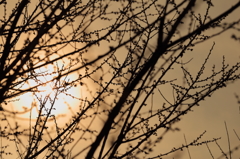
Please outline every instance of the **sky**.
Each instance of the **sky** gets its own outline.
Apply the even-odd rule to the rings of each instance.
[[[173,139],[172,140],[169,145],[173,143],[179,142],[179,146],[183,143],[185,143],[184,138],[184,133],[188,142],[192,141],[203,132],[206,131],[206,133],[203,137],[201,141],[220,137],[222,138],[218,142],[222,149],[226,151],[228,150],[228,143],[226,130],[224,121],[226,122],[230,139],[231,144],[231,148],[240,145],[240,142],[234,132],[234,129],[239,136],[240,130],[239,124],[240,120],[239,103],[238,105],[234,93],[240,94],[240,81],[232,84],[230,84],[227,87],[217,91],[211,97],[200,103],[200,107],[195,107],[193,112],[183,117],[182,121],[177,125],[181,130],[181,132],[175,133],[173,135],[169,135],[169,140]],[[226,61],[226,63],[233,64],[240,61],[240,47],[239,42],[236,42],[230,39],[231,33],[225,33],[216,38],[212,39],[201,45],[196,47],[193,52],[193,60],[191,61],[192,65],[189,66],[189,70],[197,71],[199,64],[201,64],[209,51],[213,42],[215,42],[215,46],[211,55],[208,66],[210,67],[205,70],[210,70],[212,65],[216,63],[216,67],[221,67],[222,57],[224,54]],[[189,148],[191,156],[194,159],[211,158],[211,156],[207,149],[206,145],[196,147],[191,147]],[[234,0],[226,1],[222,0],[216,1],[211,1],[215,4],[210,13],[212,15],[216,15],[221,12],[232,6],[233,3],[238,1],[232,1]],[[212,152],[215,157],[219,157],[221,153],[215,142],[208,145]],[[233,15],[229,16],[229,20],[233,19],[239,16],[240,10],[239,8]],[[182,157],[173,157],[175,158],[189,158],[186,149]],[[232,158],[236,158],[239,157],[239,151],[232,155]],[[196,10],[199,11],[204,10],[204,6],[202,6]]]
[[[209,140],[220,137],[222,138],[218,142],[222,149],[226,151],[228,150],[228,141],[225,123],[227,124],[228,131],[230,138],[231,148],[240,145],[240,143],[233,130],[240,136],[240,126],[239,128],[240,116],[239,105],[237,104],[237,100],[234,95],[236,92],[240,97],[240,81],[228,85],[228,87],[217,91],[211,97],[200,103],[200,106],[193,109],[194,111],[184,116],[180,122],[175,126],[182,130],[178,132],[169,133],[164,139],[162,144],[154,151],[152,155],[156,155],[160,152],[163,153],[169,151],[173,146],[176,147],[180,146],[185,143],[184,134],[188,142],[192,141],[205,131],[207,131],[200,141]],[[197,71],[203,62],[213,43],[215,41],[215,46],[209,61],[207,70],[211,70],[212,65],[216,63],[216,68],[221,66],[222,56],[225,55],[226,63],[233,64],[240,61],[240,47],[239,43],[230,39],[231,33],[224,33],[216,38],[210,39],[205,43],[195,47],[194,52],[184,58],[189,59],[194,58],[188,65],[190,71]],[[210,12],[211,15],[216,15],[232,6],[238,0],[228,0],[227,2],[224,0],[213,0],[214,6]],[[190,147],[189,149],[192,159],[212,158],[211,157],[205,144],[197,147]],[[186,150],[180,153],[175,153],[163,159],[169,159],[174,157],[174,159],[184,159],[188,158],[188,154]],[[209,143],[209,147],[215,157],[219,157],[221,153],[219,149],[215,143]],[[239,8],[235,13],[226,19],[229,20],[236,18],[240,12]],[[81,92],[87,91],[75,88],[72,93],[81,95]],[[172,95],[171,90],[163,90],[166,95],[170,99]],[[205,10],[205,6],[200,4],[196,11],[201,12]],[[232,155],[233,159],[239,157],[239,151]],[[20,101],[22,105],[30,105],[23,102],[30,102],[28,101]],[[70,103],[73,102],[71,98],[66,100]],[[155,98],[154,102],[159,103],[158,99]],[[178,76],[176,73],[169,76]],[[59,106],[64,102],[60,101]],[[182,28],[183,33],[186,28]],[[179,72],[179,78],[181,78],[181,74]],[[76,77],[68,77],[72,79]],[[99,126],[99,122],[95,125]],[[93,50],[94,52],[99,50]],[[28,96],[23,98],[29,98]]]

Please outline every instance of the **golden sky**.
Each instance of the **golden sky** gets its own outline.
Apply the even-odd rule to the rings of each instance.
[[[240,117],[239,104],[237,104],[237,100],[235,97],[234,93],[240,94],[240,81],[230,84],[225,88],[221,89],[214,93],[211,97],[200,103],[200,107],[195,107],[193,112],[183,117],[182,121],[179,124],[175,125],[182,130],[179,132],[173,133],[172,135],[168,135],[168,140],[164,140],[166,141],[161,148],[165,149],[166,145],[170,148],[174,143],[178,143],[180,147],[181,143],[185,143],[184,138],[184,134],[185,134],[187,141],[190,142],[197,138],[202,132],[207,131],[203,137],[201,141],[221,137],[222,139],[218,141],[219,144],[224,151],[228,151],[228,143],[226,131],[224,122],[226,121],[231,144],[231,148],[240,145],[240,142],[235,134],[233,128],[239,136],[240,134],[240,129],[239,125],[240,121]],[[213,64],[220,68],[222,61],[222,57],[224,54],[227,63],[232,65],[240,61],[240,43],[230,39],[231,33],[227,32],[215,38],[208,40],[207,42],[196,47],[191,55],[187,59],[193,58],[193,59],[188,66],[188,70],[197,71],[199,67],[203,62],[213,43],[215,41],[215,46],[206,69],[210,71]],[[238,0],[231,0],[227,1],[221,0],[213,0],[214,7],[210,11],[211,15],[216,15],[225,10],[231,7]],[[192,159],[196,159],[211,158],[211,156],[207,149],[206,145],[196,147],[191,147],[189,148]],[[214,142],[208,145],[212,152],[215,157],[219,157],[222,153]],[[239,17],[240,12],[240,8],[233,14],[225,19],[230,21]],[[174,157],[174,159],[189,158],[186,150],[185,149],[183,154],[178,153],[179,157]],[[232,154],[232,158],[239,158],[239,151]],[[201,5],[196,10],[200,12],[206,7]],[[165,158],[172,158],[173,156]]]
[[[154,156],[160,152],[163,153],[172,149],[172,147],[178,147],[185,143],[184,138],[184,134],[185,134],[187,141],[190,142],[197,138],[202,132],[207,131],[206,133],[200,141],[221,137],[222,139],[218,141],[223,150],[228,151],[228,144],[226,131],[224,123],[226,121],[228,129],[232,148],[240,144],[240,142],[234,133],[233,128],[240,136],[240,129],[239,125],[240,121],[240,115],[239,106],[234,95],[236,92],[240,97],[240,81],[233,84],[229,84],[228,87],[217,91],[211,97],[200,103],[200,107],[195,107],[193,112],[186,115],[181,119],[183,120],[174,126],[182,130],[179,132],[169,133],[153,154]],[[233,64],[240,61],[240,47],[239,43],[230,39],[231,33],[229,32],[221,35],[195,47],[193,53],[186,56],[184,60],[193,59],[188,65],[188,69],[194,72],[198,70],[212,46],[213,42],[215,42],[215,46],[209,61],[207,70],[210,71],[213,64],[215,64],[217,69],[221,67],[222,57],[224,54],[226,61],[226,63]],[[78,101],[63,95],[59,99],[56,103],[57,108],[56,113],[72,114],[72,112],[70,111],[77,112]],[[237,0],[213,0],[214,7],[211,9],[210,13],[213,17],[232,6]],[[206,146],[206,144],[198,147],[190,147],[191,158],[196,159],[211,158]],[[69,90],[68,91],[69,94],[74,94],[77,96],[87,96],[87,90],[79,86]],[[30,105],[32,99],[27,93],[20,101],[15,104],[22,106]],[[181,153],[177,153],[163,159],[173,158],[178,159],[189,158],[186,149]],[[209,146],[215,157],[217,157],[222,154],[215,143],[210,143]],[[227,18],[228,21],[240,16],[240,8],[235,13]],[[172,99],[172,90],[162,90],[168,99]],[[206,6],[202,5],[199,1],[199,7],[197,7],[196,12],[200,12],[205,11]],[[47,85],[41,89],[46,89],[45,93],[51,94],[51,85]],[[72,74],[67,77],[73,79],[77,78],[77,74]],[[232,158],[236,158],[239,157],[239,152],[232,154]],[[102,123],[100,121],[93,125],[97,127],[100,127]],[[154,98],[154,103],[160,103],[159,98]],[[176,72],[174,74],[170,74],[170,76],[177,77],[178,75]],[[62,125],[66,121],[68,121],[68,119],[61,120]],[[69,102],[73,110],[68,109]],[[93,49],[92,54],[99,51]],[[47,68],[50,72],[53,68]],[[178,73],[180,79],[182,74]],[[123,58],[120,54],[119,59]],[[26,114],[22,117],[27,118]],[[95,85],[89,85],[90,88]],[[98,27],[102,27],[100,23]],[[182,30],[184,33],[184,28],[183,26]],[[14,104],[13,109],[15,109]],[[210,29],[209,33],[211,33]]]

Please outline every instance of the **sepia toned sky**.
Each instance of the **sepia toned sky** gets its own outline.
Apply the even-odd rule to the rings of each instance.
[[[160,149],[164,149],[168,146],[169,150],[173,144],[177,142],[180,147],[184,142],[185,144],[184,133],[188,143],[196,139],[202,132],[207,131],[200,141],[209,140],[216,138],[221,137],[218,143],[224,151],[228,151],[228,144],[227,135],[224,122],[226,122],[230,138],[231,148],[240,145],[240,142],[232,129],[240,136],[240,118],[239,103],[238,105],[234,94],[236,93],[240,96],[240,81],[232,84],[229,84],[227,88],[220,89],[204,101],[200,103],[200,107],[195,107],[193,112],[183,117],[182,121],[175,126],[181,128],[181,131],[168,136],[168,140],[166,141],[166,145],[163,145]],[[205,58],[215,41],[215,45],[207,65],[206,72],[211,70],[214,63],[218,69],[220,69],[224,55],[227,64],[232,65],[240,61],[240,43],[230,39],[232,31],[221,35],[195,47],[193,53],[186,58],[186,61],[192,57],[193,59],[188,66],[188,70],[194,71],[198,71]],[[216,15],[231,7],[238,0],[231,0],[227,1],[223,0],[213,0],[214,7],[210,11],[210,15]],[[205,144],[197,147],[190,147],[189,149],[192,159],[212,158]],[[215,157],[219,157],[222,154],[216,143],[207,144]],[[186,149],[181,153],[177,153],[178,156],[165,157],[166,159],[171,158],[178,159],[182,158],[186,159],[189,158]],[[233,14],[226,18],[226,20],[231,20],[239,18],[240,12],[240,8]],[[195,10],[198,12],[204,11],[206,6],[201,5]],[[239,158],[240,151],[233,153],[232,158]],[[240,31],[236,34],[240,37]]]
[[[174,126],[180,128],[181,131],[170,133],[165,137],[162,144],[160,144],[152,154],[154,156],[160,153],[164,153],[170,150],[174,147],[180,147],[183,143],[185,145],[184,134],[188,142],[191,142],[201,135],[205,130],[206,132],[200,141],[209,140],[216,138],[221,137],[221,140],[218,140],[218,143],[224,151],[228,151],[228,142],[225,124],[226,121],[230,138],[231,149],[240,144],[240,142],[235,134],[233,130],[240,136],[240,117],[239,104],[237,104],[237,100],[234,95],[236,92],[240,97],[240,81],[228,85],[228,87],[217,91],[212,96],[201,102],[199,107],[195,107],[192,112],[187,115],[185,115],[179,123]],[[199,70],[199,68],[204,61],[206,56],[214,43],[215,45],[206,68],[206,74],[211,71],[213,63],[220,70],[224,54],[226,63],[232,65],[240,61],[240,43],[231,39],[231,32],[227,32],[195,47],[193,52],[182,59],[187,61],[192,59],[188,66],[188,70],[195,72]],[[237,0],[213,0],[214,7],[210,11],[210,15],[215,16],[231,7]],[[201,146],[191,147],[189,149],[192,159],[212,158],[205,144]],[[180,153],[177,152],[163,159],[166,159],[188,159],[189,158],[186,150]],[[218,157],[222,154],[215,142],[208,145],[215,157]],[[240,12],[240,8],[228,17],[225,19],[230,21],[235,18],[239,18]],[[200,13],[205,11],[206,6],[202,4],[200,0],[195,11]],[[168,99],[172,100],[172,90],[162,90]],[[182,73],[179,73],[179,77],[178,77],[177,71],[168,76],[172,77],[182,78]],[[236,158],[240,156],[240,151],[233,153],[232,158]],[[154,102],[157,103],[162,102],[158,98],[154,98]],[[15,6],[15,2],[12,2],[11,6]],[[188,28],[181,28],[183,32]],[[74,93],[82,94],[76,90]],[[209,33],[214,32],[214,30],[209,30]],[[102,27],[100,23],[98,27]],[[22,103],[21,103],[21,105],[27,105]],[[95,124],[99,126],[99,123]],[[240,37],[240,32],[238,33]]]

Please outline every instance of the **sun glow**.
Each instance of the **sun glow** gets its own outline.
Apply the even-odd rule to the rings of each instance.
[[[52,95],[50,94],[53,93],[54,89],[51,83],[47,83],[45,84],[44,84],[38,87],[38,90],[40,93],[41,94],[44,96]]]
[[[76,98],[80,98],[80,91],[81,89],[79,85],[69,85],[65,84],[70,82],[69,81],[77,78],[77,74],[71,74],[66,77],[63,77],[63,79],[57,80],[54,78],[58,76],[58,74],[55,67],[55,70],[52,64],[47,67],[41,68],[35,71],[34,74],[37,75],[36,78],[31,78],[21,89],[28,89],[26,88],[37,86],[34,92],[25,93],[19,97],[19,102],[13,102],[11,111],[20,112],[20,117],[27,119],[31,118],[32,119],[36,119],[39,115],[46,116],[49,114],[50,116],[54,115],[55,117],[60,116],[62,117],[72,115],[73,112],[76,112],[77,106],[80,101]]]

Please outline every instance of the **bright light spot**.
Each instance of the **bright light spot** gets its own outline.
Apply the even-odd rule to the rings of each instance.
[[[79,85],[75,86],[71,85],[65,85],[67,82],[77,78],[79,76],[76,74],[71,74],[66,77],[59,80],[52,80],[59,75],[57,73],[52,64],[47,67],[41,68],[35,71],[34,74],[37,75],[35,79],[34,78],[28,81],[28,84],[24,84],[24,86],[20,89],[26,89],[34,86],[38,86],[34,93],[26,93],[20,96],[19,101],[12,104],[12,109],[16,111],[21,112],[26,112],[21,114],[21,118],[29,119],[31,116],[31,119],[35,119],[41,114],[45,117],[48,113],[56,117],[61,116],[61,118],[73,115],[77,111],[79,102],[76,98],[80,98],[81,89]],[[66,122],[66,117],[65,120]]]
[[[47,83],[45,84],[44,84],[38,87],[38,91],[40,91],[40,94],[44,96],[50,95],[54,90],[53,89],[54,85],[53,87],[51,83]]]

